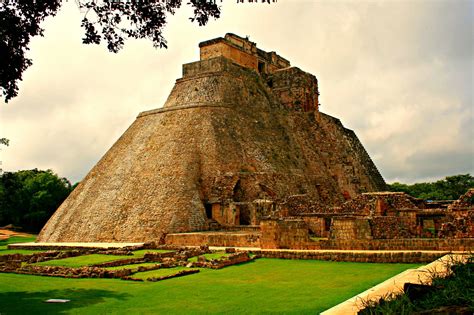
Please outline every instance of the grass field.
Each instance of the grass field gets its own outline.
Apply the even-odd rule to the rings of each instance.
[[[50,266],[54,266],[77,267],[86,266],[108,262],[124,259],[137,258],[143,257],[145,253],[150,252],[161,252],[159,253],[169,252],[169,250],[139,250],[134,252],[133,251],[133,255],[115,255],[93,254],[87,255],[47,261],[36,263],[37,265]]]
[[[11,274],[0,274],[0,314],[62,314],[66,313],[83,314],[141,314],[256,313],[315,314],[328,308],[408,268],[416,267],[417,265],[405,264],[338,263],[321,261],[300,260],[259,259],[252,262],[216,270],[202,269],[200,273],[153,283],[149,282],[135,282],[111,279],[69,279]],[[59,304],[49,304],[42,302],[50,298],[59,298],[70,299],[71,303]],[[136,274],[141,277],[158,276],[158,273],[172,271],[158,270]]]
[[[36,238],[34,236],[30,237],[13,236],[5,240],[0,240],[0,255],[13,254],[19,253],[20,254],[32,254],[40,251],[35,250],[31,250],[15,249],[9,250],[7,247],[8,244],[19,243],[27,242],[31,242],[35,241]]]

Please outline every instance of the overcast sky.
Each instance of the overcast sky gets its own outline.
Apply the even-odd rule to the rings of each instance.
[[[407,183],[438,179],[454,174],[474,173],[473,60],[473,1],[325,1],[281,0],[273,4],[235,4],[235,0],[223,3],[221,18],[201,28],[187,20],[193,12],[184,7],[175,15],[170,17],[165,32],[169,49],[157,50],[146,40],[128,41],[122,51],[115,55],[108,52],[105,46],[91,46],[80,44],[83,32],[80,26],[81,14],[73,1],[67,2],[57,16],[44,22],[45,36],[33,39],[29,54],[34,64],[25,72],[18,97],[6,104],[0,104],[0,137],[10,138],[10,146],[0,150],[4,171],[35,168],[50,169],[74,182],[81,180],[133,121],[139,112],[163,106],[175,80],[181,76],[181,64],[199,60],[198,42],[222,36],[227,32],[249,37],[261,49],[277,52],[296,66],[317,76],[319,82],[321,110],[340,119],[346,127],[355,131],[387,182],[399,181]]]

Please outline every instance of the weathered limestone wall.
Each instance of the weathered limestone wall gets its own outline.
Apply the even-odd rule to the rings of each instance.
[[[410,239],[386,239],[378,240],[374,239],[370,240],[323,240],[319,241],[321,249],[361,250],[432,250],[455,251],[467,251],[472,252],[474,249],[474,238],[454,239],[420,239],[412,238]]]
[[[449,211],[458,210],[458,211],[467,210],[474,210],[474,188],[470,188],[464,195],[460,196],[460,198],[452,203],[448,208]]]
[[[253,70],[260,73],[271,73],[279,69],[290,67],[290,62],[274,52],[266,52],[260,49],[258,49],[255,43],[234,34],[227,33],[224,38],[217,38],[199,43],[200,51],[200,61],[218,57],[224,57],[239,65]]]
[[[382,216],[380,217],[374,217],[370,220],[370,224],[372,229],[372,235],[374,239],[395,239],[416,237],[417,234],[416,219],[414,220],[408,217]]]
[[[304,221],[300,219],[296,219],[294,220],[263,220],[260,225],[261,229],[261,237],[260,244],[261,248],[278,248],[282,249],[289,248],[302,248],[310,241],[308,227]]]
[[[191,233],[167,234],[165,240],[165,245],[178,246],[200,246],[204,245],[211,246],[244,247],[260,247],[260,232],[251,233],[249,232],[242,233],[234,232],[236,233],[228,232],[207,232],[205,233]]]
[[[344,127],[340,120],[325,114],[321,114],[321,126],[327,136],[320,144],[324,146],[323,150],[327,153],[327,164],[334,179],[336,179],[341,189],[346,192],[352,197],[364,192],[385,190],[386,186],[385,182],[372,160],[353,131]]]
[[[313,236],[318,237],[329,237],[329,234],[331,222],[332,219],[329,217],[322,217],[303,216],[302,218],[306,223],[308,226],[310,232]]]
[[[265,52],[259,49],[258,50],[259,61],[264,62],[265,62],[266,66],[265,73],[272,73],[277,70],[290,67],[290,62],[284,58],[280,56],[274,52]]]
[[[342,206],[341,212],[346,213],[362,214],[372,216],[381,216],[391,214],[413,216],[413,210],[425,208],[421,201],[402,192],[373,192],[371,193],[364,193],[345,203]]]
[[[258,71],[258,61],[256,56],[245,52],[238,49],[230,45],[225,42],[220,42],[215,44],[207,46],[201,47],[200,52],[200,56],[201,60],[203,60],[218,57],[224,57],[231,60],[240,65]]]
[[[268,76],[267,81],[273,92],[279,99],[281,103],[292,110],[308,112],[313,111],[318,111],[319,105],[318,97],[319,95],[317,78],[315,76],[305,72],[295,67],[276,70]]]
[[[199,44],[200,50],[200,60],[204,60],[219,57],[224,57],[241,66],[258,71],[258,61],[256,44],[233,34],[226,34],[225,38],[218,38],[206,41]]]
[[[264,251],[253,251],[251,252],[261,257],[269,258],[290,259],[303,259],[318,260],[335,261],[356,262],[379,263],[424,263],[431,262],[446,254],[442,252],[401,252],[397,253],[389,252],[326,252],[322,251],[318,252],[306,251],[270,251],[266,250]]]
[[[240,225],[240,207],[234,203],[227,204],[212,204],[212,218],[216,220],[220,224],[224,226],[229,225],[233,226],[234,225]]]
[[[370,224],[368,219],[364,218],[344,217],[333,217],[330,232],[330,238],[340,240],[365,239],[372,239],[372,234]]]

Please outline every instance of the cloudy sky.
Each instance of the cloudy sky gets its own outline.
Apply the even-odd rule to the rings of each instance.
[[[147,40],[128,41],[124,49],[116,55],[108,52],[105,46],[82,46],[81,14],[73,1],[67,2],[57,16],[44,22],[45,37],[33,39],[29,55],[34,63],[24,74],[19,96],[7,104],[0,104],[0,136],[10,138],[10,146],[0,149],[2,168],[6,171],[35,168],[50,169],[74,182],[80,181],[133,121],[139,112],[161,107],[181,72],[181,64],[199,60],[198,42],[232,33],[248,37],[266,51],[276,51],[294,65],[319,77],[322,111],[341,119],[345,126],[355,131],[387,182],[399,181],[407,183],[439,179],[453,174],[474,173],[473,60],[474,1],[438,1],[434,0],[412,1],[355,1],[280,0],[274,4],[236,4],[234,0],[224,0],[221,18],[201,28],[187,20],[192,14],[189,8],[183,8],[169,19],[165,34],[170,48],[156,51]]]

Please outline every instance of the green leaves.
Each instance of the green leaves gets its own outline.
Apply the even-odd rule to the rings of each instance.
[[[39,231],[56,209],[69,194],[72,190],[70,182],[64,178],[60,178],[50,170],[45,171],[35,169],[15,172],[7,172],[0,176],[0,226],[11,224],[22,227],[30,231]]]
[[[0,138],[0,144],[4,144],[2,145],[8,146],[9,144],[9,139],[5,138]]]
[[[404,192],[415,197],[427,200],[456,200],[470,188],[474,187],[474,177],[469,174],[461,174],[459,175],[449,176],[442,180],[430,183],[418,183],[409,185],[396,182],[388,185],[390,191]]]
[[[182,0],[152,1],[115,1],[77,0],[78,7],[86,12],[80,25],[85,29],[84,44],[100,44],[102,40],[106,42],[108,50],[115,53],[122,49],[127,38],[143,38],[151,40],[154,48],[167,48],[167,43],[162,34],[168,14],[173,14],[182,6]],[[40,25],[46,17],[55,15],[62,4],[62,0],[43,0],[39,1],[23,0],[1,0],[0,8],[0,91],[6,102],[18,95],[18,84],[22,79],[23,72],[32,64],[32,60],[26,57],[26,52],[29,48],[31,37],[43,35],[43,30]],[[205,25],[211,17],[219,19],[220,9],[213,0],[192,0],[187,4],[192,6],[194,10],[194,15],[190,20],[197,21],[200,26]]]
[[[18,95],[18,82],[22,80],[22,73],[32,64],[32,60],[25,57],[26,52],[31,38],[38,35],[42,36],[44,30],[40,27],[40,23],[47,17],[56,14],[61,4],[60,0],[37,1],[15,0],[2,0],[0,4],[0,91],[5,98],[5,102]]]

